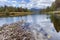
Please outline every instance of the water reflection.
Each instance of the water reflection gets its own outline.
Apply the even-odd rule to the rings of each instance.
[[[19,21],[23,20],[29,23],[34,24],[39,24],[37,25],[36,26],[41,25],[40,26],[40,27],[36,27],[35,26],[33,27],[32,28],[32,29],[35,28],[33,29],[37,28],[35,29],[39,31],[40,28],[41,27],[44,28],[42,29],[41,30],[43,31],[42,34],[43,33],[45,32],[44,31],[47,33],[51,35],[52,35],[53,39],[55,40],[57,37],[57,40],[60,36],[57,36],[58,34],[54,28],[54,26],[50,19],[50,16],[48,15],[28,15],[28,16],[16,17],[10,17],[4,18],[0,18],[0,26],[2,26],[2,25],[7,23],[8,24]],[[46,35],[48,34],[44,34]],[[26,25],[27,25],[27,24],[26,23]],[[45,31],[42,30],[45,29],[43,30]]]
[[[19,21],[23,20],[29,23],[34,24],[38,24],[42,27],[45,28],[46,31],[46,28],[51,28],[46,32],[49,32],[53,30],[51,29],[52,27],[54,31],[53,23],[51,23],[51,21],[49,17],[51,16],[47,15],[28,15],[28,16],[16,17],[10,17],[4,18],[0,18],[0,26],[4,24],[8,24]]]
[[[16,17],[10,17],[4,18],[0,18],[0,26],[7,23],[13,23],[14,22],[23,20],[30,23],[34,23],[38,24],[46,22],[44,23],[48,22],[47,23],[51,21],[50,18],[46,18],[50,16],[44,15],[28,15],[28,16]]]

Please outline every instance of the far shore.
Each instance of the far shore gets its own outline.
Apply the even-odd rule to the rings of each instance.
[[[34,13],[32,12],[5,12],[7,13],[3,12],[0,12],[0,17],[10,17],[21,16],[32,15]]]

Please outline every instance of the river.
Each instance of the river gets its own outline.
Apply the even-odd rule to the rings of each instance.
[[[52,22],[51,23],[50,15],[42,15],[44,14],[38,15],[39,14],[35,15],[30,15],[19,17],[8,17],[0,18],[0,26],[2,26],[4,24],[9,24],[19,21],[23,20],[27,22],[32,24],[36,24],[40,25],[41,28],[42,27],[46,33],[47,33],[53,37],[49,40],[60,40],[59,36],[60,38],[60,33],[57,33]],[[38,26],[36,29],[39,31],[38,29],[40,28]],[[33,27],[32,28],[33,30]],[[44,32],[43,33],[44,35]]]

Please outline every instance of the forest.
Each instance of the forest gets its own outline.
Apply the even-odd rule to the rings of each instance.
[[[31,10],[27,8],[17,7],[8,6],[4,5],[6,6],[0,6],[0,17],[12,16],[23,16],[28,15],[33,13],[29,13],[32,11]]]
[[[26,8],[18,7],[6,6],[5,4],[4,8],[2,5],[0,8],[0,12],[6,12],[4,11],[13,12],[30,12],[30,10]]]

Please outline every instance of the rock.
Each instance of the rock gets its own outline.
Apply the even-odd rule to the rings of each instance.
[[[3,31],[0,31],[1,34],[0,35],[1,36],[0,40],[35,40],[33,36],[32,32],[28,31],[29,30],[24,30],[21,25],[23,23],[21,22],[22,23],[18,22],[20,23],[13,23],[9,25],[3,25],[2,29],[1,30]]]
[[[0,32],[0,40],[50,40],[52,38],[53,40],[52,36],[47,33],[40,25],[36,24],[32,24],[24,22],[15,22],[17,23],[12,23],[8,25],[2,25],[4,26],[0,28],[1,29]]]

